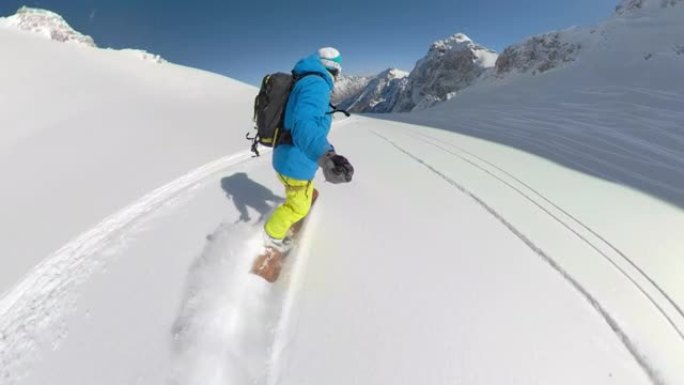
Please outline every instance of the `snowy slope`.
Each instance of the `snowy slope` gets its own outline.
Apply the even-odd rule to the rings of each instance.
[[[245,148],[247,144],[233,140],[252,128],[249,112],[255,88],[215,75],[168,64],[151,64],[117,51],[91,49],[42,39],[32,35],[0,30],[0,46],[3,51],[0,102],[0,173],[3,177],[3,187],[0,191],[0,241],[5,259],[14,261],[0,269],[0,292],[4,292],[44,257],[109,214],[127,205],[130,201],[204,163]]]
[[[131,226],[112,228],[106,242],[83,252],[107,268],[79,287],[80,296],[64,327],[37,333],[52,342],[54,334],[64,338],[57,351],[44,350],[42,358],[19,383],[36,384],[59,378],[59,383],[176,383],[180,384],[261,383],[427,383],[446,384],[461,381],[478,384],[506,383],[649,383],[647,375],[597,309],[486,206],[475,198],[500,194],[503,184],[494,178],[483,178],[482,171],[450,155],[433,160],[434,149],[412,136],[435,131],[359,118],[337,124],[332,137],[360,167],[357,182],[347,186],[331,186],[318,182],[322,195],[298,253],[289,261],[284,278],[272,287],[246,272],[259,243],[260,213],[266,213],[280,194],[267,157],[229,162],[149,215],[139,217]],[[455,141],[480,151],[502,150],[486,142],[451,135]],[[515,206],[522,201],[504,191],[503,199]],[[248,206],[249,222],[240,221],[241,206]],[[473,195],[459,191],[459,182],[472,189]],[[421,180],[407,186],[405,180]]]
[[[0,81],[10,92],[0,93],[1,124],[0,167],[7,188],[0,189],[1,221],[4,293],[0,299],[0,378],[4,384],[321,384],[534,384],[684,384],[684,291],[682,191],[682,56],[673,48],[682,34],[682,9],[675,7],[616,18],[594,30],[577,30],[575,38],[591,43],[578,61],[535,76],[524,73],[486,81],[434,109],[393,117],[401,122],[360,117],[336,121],[330,137],[338,150],[352,160],[357,171],[353,184],[334,186],[315,180],[321,194],[298,249],[288,258],[284,277],[272,286],[246,272],[260,244],[262,221],[283,196],[267,156],[252,158],[242,149],[255,89],[224,78],[168,64],[152,65],[113,51],[90,50],[0,30],[0,46],[13,54],[1,64]],[[610,58],[620,58],[618,70]]]
[[[567,248],[555,237],[549,235],[550,228],[530,224],[530,212],[522,209],[516,214],[509,214],[524,234],[550,255],[584,287],[592,288],[596,300],[616,315],[616,321],[634,343],[635,350],[646,357],[660,356],[672,359],[668,365],[651,364],[658,378],[665,383],[682,383],[684,376],[678,369],[684,367],[682,352],[664,353],[663,343],[680,349],[684,338],[684,244],[681,231],[684,226],[684,134],[681,123],[684,119],[684,58],[677,49],[684,35],[684,8],[681,4],[670,8],[646,8],[616,17],[595,27],[566,31],[564,39],[582,42],[582,53],[576,62],[536,76],[527,74],[509,77],[503,81],[494,79],[469,89],[453,100],[428,111],[394,118],[407,123],[427,125],[447,131],[429,139],[436,151],[463,153],[462,145],[452,146],[450,132],[457,132],[503,144],[549,160],[576,173],[572,178],[553,169],[539,169],[527,160],[502,159],[498,162],[490,156],[475,155],[498,166],[491,172],[513,178],[509,183],[522,196],[530,199],[593,251],[586,253]],[[607,276],[596,272],[598,260],[602,260],[623,279],[624,287],[607,281]]]
[[[682,143],[680,117],[683,84],[682,67],[684,56],[681,52],[684,33],[684,2],[674,7],[637,10],[627,15],[618,15],[594,27],[568,30],[561,33],[561,40],[577,42],[582,48],[575,61],[542,74],[518,73],[502,78],[488,78],[442,106],[433,110],[395,118],[458,131],[503,143],[549,158],[564,165],[644,191],[680,207],[684,207],[684,176],[681,165]]]

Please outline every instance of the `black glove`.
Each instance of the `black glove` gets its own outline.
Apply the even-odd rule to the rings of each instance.
[[[354,168],[346,158],[331,151],[320,158],[319,162],[318,162],[323,171],[326,181],[337,184],[350,182],[354,173]]]

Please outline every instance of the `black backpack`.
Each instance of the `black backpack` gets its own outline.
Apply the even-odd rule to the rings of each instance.
[[[259,152],[257,148],[259,144],[268,147],[275,147],[281,144],[292,144],[292,138],[289,132],[284,126],[284,111],[290,93],[296,81],[306,76],[311,75],[322,76],[317,73],[308,73],[296,76],[280,72],[266,75],[263,79],[260,90],[255,99],[254,106],[254,118],[256,134],[251,138],[247,132],[246,138],[252,142],[251,149],[255,156],[259,156]],[[332,112],[342,112],[349,116],[350,114],[346,111],[338,109],[331,104]]]
[[[260,156],[257,147],[260,143],[267,147],[275,147],[283,139],[280,134],[283,129],[284,111],[290,92],[294,84],[294,79],[291,74],[281,73],[268,74],[263,78],[259,92],[255,99],[254,106],[254,118],[256,134],[252,137],[247,134],[246,138],[252,141],[251,151],[257,156]]]

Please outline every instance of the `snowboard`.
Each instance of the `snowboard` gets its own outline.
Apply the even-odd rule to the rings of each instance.
[[[312,195],[312,203],[308,214],[303,218],[292,225],[286,238],[290,238],[291,244],[287,251],[283,252],[270,248],[266,248],[264,252],[256,258],[251,269],[251,273],[259,276],[271,283],[275,282],[278,278],[282,269],[283,261],[287,256],[296,246],[306,220],[310,214],[318,197],[318,191],[314,188]]]

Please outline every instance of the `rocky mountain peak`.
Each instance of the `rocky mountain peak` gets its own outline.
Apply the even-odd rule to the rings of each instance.
[[[684,4],[684,0],[621,0],[616,9],[616,13],[619,15],[623,15],[633,13],[643,9],[659,9],[666,8],[674,6],[680,6]]]
[[[89,36],[82,34],[71,27],[59,14],[46,10],[26,7],[22,7],[17,11],[15,15],[4,18],[0,18],[0,25],[9,28],[36,33],[56,41],[88,46],[92,47],[96,47],[94,40]]]

